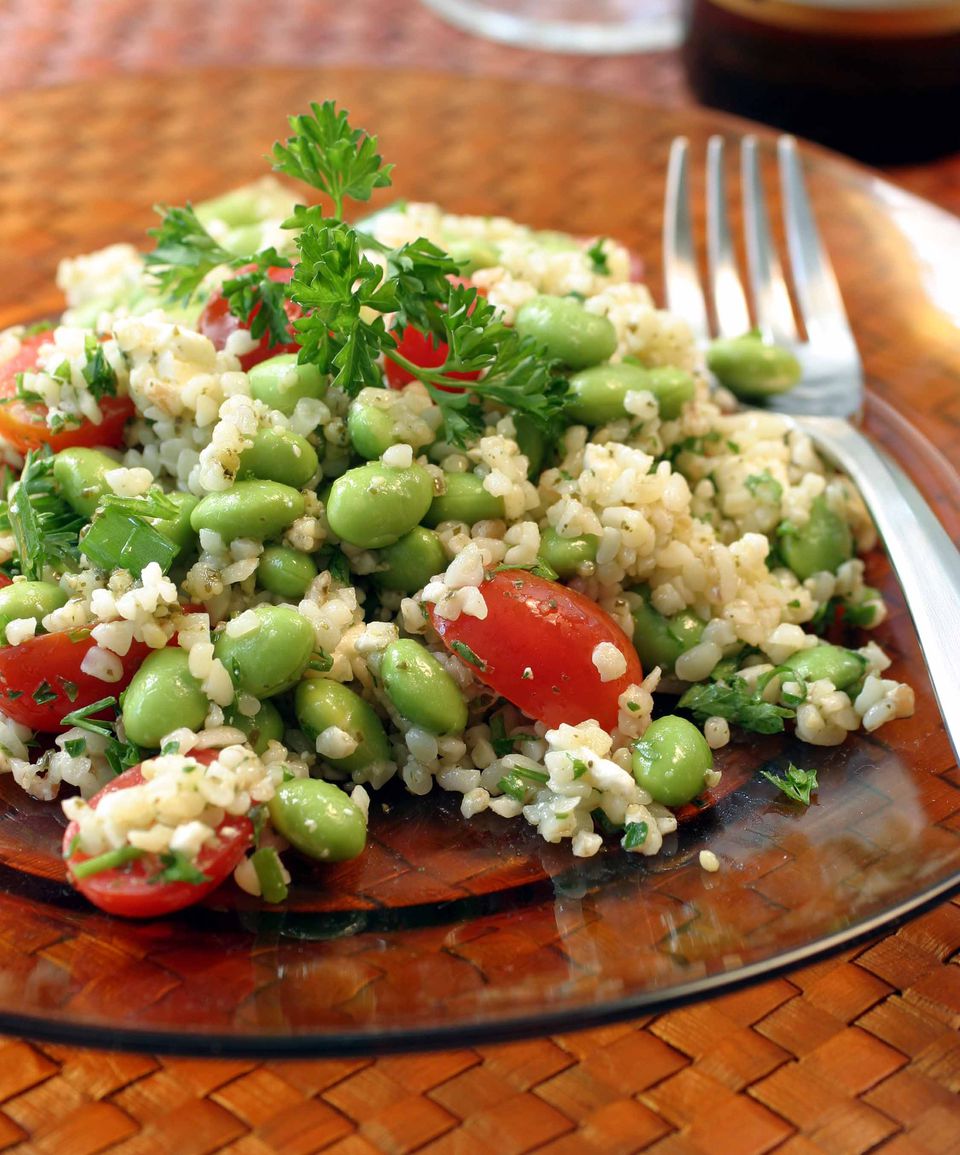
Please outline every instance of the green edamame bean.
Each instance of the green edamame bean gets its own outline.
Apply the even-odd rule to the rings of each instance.
[[[281,784],[267,805],[274,828],[301,853],[322,861],[340,861],[357,857],[365,847],[367,826],[364,815],[345,792],[332,783],[318,779],[296,778]]]
[[[60,586],[53,583],[42,581],[25,581],[15,583],[0,589],[0,645],[6,645],[6,627],[14,620],[26,618],[36,618],[39,626],[41,618],[64,605],[67,600],[67,596]]]
[[[377,462],[347,470],[332,483],[327,506],[327,518],[333,532],[342,540],[363,549],[380,548],[394,543],[421,521],[429,508],[434,495],[432,479],[424,468],[416,464],[404,469],[390,468]]]
[[[292,487],[268,480],[237,481],[229,490],[209,494],[200,500],[189,517],[193,530],[208,529],[218,533],[226,543],[239,538],[250,538],[261,541],[277,536],[304,513],[304,497]]]
[[[656,397],[660,417],[664,420],[675,420],[680,414],[685,404],[691,400],[695,393],[695,381],[691,374],[681,369],[665,366],[647,369],[647,389]]]
[[[231,634],[224,628],[215,641],[214,652],[227,669],[238,691],[249,693],[258,698],[267,698],[292,687],[299,679],[307,667],[316,645],[313,627],[293,606],[260,604],[248,611],[256,621],[252,628],[240,634]]]
[[[432,577],[443,572],[447,565],[446,555],[439,538],[432,530],[418,525],[392,545],[385,547],[380,553],[380,559],[386,568],[375,573],[374,577],[380,588],[412,594],[422,589]]]
[[[787,392],[799,382],[802,372],[799,362],[793,353],[781,346],[764,341],[757,330],[739,337],[717,339],[707,349],[707,365],[721,383],[738,396],[752,399]]]
[[[548,528],[542,531],[538,556],[557,573],[558,577],[562,579],[575,576],[583,565],[595,562],[599,540],[596,535],[588,534],[572,537],[562,537],[554,528]]]
[[[590,425],[601,425],[625,417],[624,401],[628,392],[649,390],[649,373],[645,368],[625,362],[614,364],[604,364],[585,369],[570,377],[566,406],[567,414],[575,421]]]
[[[324,760],[331,765],[351,773],[363,771],[390,758],[390,748],[382,722],[368,702],[346,686],[326,678],[309,678],[300,682],[295,693],[295,712],[301,728],[313,742],[325,730],[332,726],[338,727],[357,741],[357,747],[351,754],[335,759],[324,755]]]
[[[179,727],[186,727],[194,731],[202,729],[210,704],[199,680],[189,672],[189,654],[180,648],[170,647],[150,653],[133,677],[123,696],[122,718],[127,738],[140,747],[159,748],[163,737]]]
[[[261,362],[250,369],[248,375],[252,396],[288,416],[293,413],[297,403],[301,398],[320,399],[326,394],[327,382],[315,365],[297,362],[297,353],[281,354]]]
[[[652,722],[643,736],[633,745],[632,762],[633,774],[639,786],[647,791],[655,802],[674,807],[690,802],[704,790],[706,773],[714,765],[712,752],[703,735],[692,723],[679,716],[667,715]]]
[[[815,573],[826,571],[835,573],[838,567],[853,556],[853,541],[851,531],[845,520],[828,507],[822,494],[813,501],[809,520],[798,528],[790,523],[782,523],[779,529],[779,551],[785,563],[802,582]]]
[[[315,448],[303,437],[289,429],[277,428],[263,428],[252,437],[252,446],[242,452],[237,476],[238,480],[253,478],[278,482],[296,489],[304,488],[317,471],[320,463]]]
[[[829,679],[837,689],[844,689],[855,684],[863,677],[866,667],[866,661],[862,655],[842,647],[830,644],[823,644],[807,649],[797,651],[780,664],[798,678],[806,682],[810,682],[822,679]]]
[[[478,238],[453,238],[446,242],[447,253],[459,264],[461,275],[468,276],[478,269],[496,266],[500,258],[499,247],[492,241],[477,237]]]
[[[522,305],[516,314],[515,328],[521,336],[529,336],[545,348],[547,354],[574,369],[581,369],[606,361],[615,351],[617,344],[616,330],[608,318],[588,312],[577,298],[539,295]]]
[[[302,598],[318,573],[317,566],[309,556],[293,548],[279,545],[267,547],[261,555],[257,572],[258,583],[267,591],[286,598]]]
[[[62,449],[53,459],[53,475],[62,497],[76,514],[89,519],[93,514],[101,497],[110,490],[105,477],[107,471],[119,468],[117,461],[99,450],[82,447]]]
[[[579,250],[580,246],[575,239],[569,234],[554,230],[536,230],[533,234],[537,247],[556,252],[563,252]]]
[[[539,475],[545,457],[546,447],[545,438],[543,432],[530,417],[524,414],[514,414],[514,424],[516,432],[516,441],[521,451],[528,459],[528,479],[535,480]]]
[[[347,430],[354,450],[362,457],[369,461],[378,459],[385,451],[398,442],[395,422],[390,409],[356,400],[350,404],[347,422]]]
[[[683,611],[671,617],[662,616],[643,596],[630,597],[632,619],[634,623],[633,641],[645,672],[658,665],[666,673],[672,672],[677,659],[685,652],[700,642],[705,623],[690,611]]]
[[[445,492],[433,498],[428,510],[422,519],[424,524],[432,528],[445,521],[459,521],[471,525],[482,520],[503,518],[505,513],[503,498],[490,493],[483,487],[483,479],[475,473],[444,473]]]
[[[415,725],[436,734],[461,733],[467,721],[467,708],[462,692],[452,677],[426,648],[412,639],[401,639],[385,647],[382,657],[380,671],[385,692],[401,715]]]
[[[281,218],[289,215],[293,207],[293,200],[286,189],[268,180],[259,180],[229,191],[216,197],[207,199],[196,204],[194,210],[199,220],[205,225],[213,221],[219,221],[231,227],[261,223],[269,219]],[[247,255],[256,249],[247,248],[242,255]]]
[[[199,498],[192,494],[180,491],[172,491],[164,495],[177,507],[177,515],[169,519],[151,519],[151,524],[164,536],[178,546],[181,552],[190,548],[196,544],[196,535],[191,524],[191,518],[193,511],[199,503]]]
[[[264,754],[271,740],[281,742],[284,734],[284,725],[282,717],[273,703],[268,700],[262,702],[256,714],[252,716],[242,714],[235,703],[224,709],[224,724],[240,729],[247,737],[248,743],[258,755]]]

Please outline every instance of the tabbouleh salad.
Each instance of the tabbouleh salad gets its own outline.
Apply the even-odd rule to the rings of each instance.
[[[911,688],[883,676],[891,662],[873,641],[852,649],[822,640],[834,617],[867,630],[885,618],[882,596],[864,583],[863,554],[875,545],[875,529],[854,486],[820,459],[808,438],[775,413],[744,408],[714,383],[684,321],[658,309],[621,243],[535,230],[502,218],[454,216],[431,204],[396,202],[351,226],[344,218],[392,180],[375,141],[328,102],[290,120],[292,136],[273,150],[274,169],[314,190],[307,206],[273,177],[195,207],[165,208],[146,257],[126,243],[62,262],[57,279],[68,304],[60,322],[0,332],[0,421],[7,491],[0,518],[0,768],[36,799],[62,799],[68,879],[97,905],[117,915],[157,916],[197,901],[227,878],[269,903],[284,901],[298,854],[329,862],[363,853],[371,795],[395,778],[411,793],[455,792],[465,820],[484,811],[530,824],[549,842],[569,840],[573,855],[657,854],[681,807],[718,785],[712,757],[737,728],[771,734],[787,728],[816,748],[913,712]],[[816,774],[793,766],[774,783],[796,802],[809,802]]]

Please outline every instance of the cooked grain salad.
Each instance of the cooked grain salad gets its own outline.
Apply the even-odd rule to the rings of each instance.
[[[228,877],[268,903],[283,902],[299,855],[330,862],[362,854],[372,796],[395,779],[411,794],[456,793],[464,821],[484,811],[532,825],[546,841],[569,840],[573,855],[658,852],[680,809],[718,784],[712,757],[737,728],[769,734],[788,728],[816,748],[912,713],[913,691],[883,675],[890,661],[873,641],[851,649],[821,639],[834,617],[868,630],[886,613],[857,556],[875,546],[874,528],[858,494],[783,417],[740,405],[712,379],[684,321],[657,308],[624,247],[608,237],[575,238],[498,219],[450,215],[433,204],[395,203],[352,226],[343,219],[391,180],[373,139],[328,103],[291,119],[292,136],[273,150],[274,169],[312,187],[307,207],[273,177],[195,207],[163,208],[147,256],[124,244],[62,262],[58,279],[68,305],[59,323],[13,328],[0,335],[0,426],[7,465],[0,535],[0,767],[34,798],[62,801],[68,878],[105,911],[138,917],[163,914],[198,900]],[[790,798],[809,802],[816,775],[793,765],[776,783]],[[746,351],[723,351],[736,371]]]

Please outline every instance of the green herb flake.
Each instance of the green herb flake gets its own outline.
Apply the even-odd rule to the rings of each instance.
[[[760,688],[751,688],[744,679],[734,676],[729,683],[717,682],[706,684],[697,684],[689,688],[679,700],[678,707],[691,711],[696,721],[701,723],[714,716],[722,717],[750,731],[767,734],[782,732],[784,728],[784,719],[792,719],[795,715],[795,710],[764,701]]]
[[[782,778],[765,770],[761,771],[761,776],[765,778],[775,786],[790,799],[805,806],[810,805],[812,794],[818,791],[817,771],[814,769],[802,769],[789,762]]]
[[[505,757],[515,752],[516,738],[507,735],[502,714],[497,714],[490,719],[491,744],[495,753],[498,758]]]
[[[161,870],[147,880],[153,884],[180,882],[198,885],[208,882],[210,878],[200,870],[192,860],[182,851],[171,851],[160,854]]]
[[[95,566],[103,570],[124,569],[133,574],[140,574],[148,564],[156,562],[165,574],[179,551],[177,545],[142,518],[107,505],[98,514],[80,543],[80,551]]]
[[[76,701],[79,695],[79,689],[76,683],[61,677],[59,680],[64,694],[71,703]]]
[[[451,649],[466,662],[483,672],[487,669],[486,663],[465,643],[456,640],[451,642]]]
[[[644,844],[648,835],[648,826],[645,821],[627,823],[624,828],[624,832],[621,842],[622,848],[626,851],[636,850]]]
[[[56,700],[59,695],[50,685],[46,680],[43,680],[31,695],[34,702],[38,705],[44,705]]]
[[[86,742],[84,738],[68,739],[64,744],[64,751],[71,757],[80,757],[86,754]]]
[[[605,238],[600,236],[594,242],[586,251],[586,255],[590,261],[592,271],[598,275],[610,275],[610,270],[608,258],[604,248]]]
[[[589,768],[588,764],[584,760],[577,758],[572,759],[573,777],[575,780],[580,778],[588,772]]]

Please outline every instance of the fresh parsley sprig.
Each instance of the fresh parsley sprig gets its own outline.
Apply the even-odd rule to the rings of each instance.
[[[496,310],[473,288],[449,282],[458,269],[455,261],[423,238],[387,253],[385,271],[364,253],[359,236],[347,223],[306,225],[297,241],[301,256],[291,283],[292,298],[307,311],[294,325],[302,348],[301,358],[334,375],[333,383],[354,396],[364,387],[382,384],[378,358],[385,354],[424,384],[443,414],[447,440],[459,445],[483,430],[483,398],[527,414],[548,432],[561,413],[567,386],[534,342],[504,324]],[[434,334],[449,347],[443,364],[434,368],[417,365],[399,353],[386,319],[394,314],[400,328],[409,323]],[[462,373],[479,373],[477,380],[463,380]]]
[[[307,184],[328,196],[333,204],[333,217],[342,218],[344,200],[348,198],[360,202],[368,201],[374,189],[390,186],[392,165],[385,165],[377,151],[377,138],[349,124],[347,111],[337,109],[334,101],[311,103],[309,114],[290,116],[289,122],[293,135],[284,143],[277,142],[272,150],[273,166],[275,170]]]
[[[817,773],[815,769],[801,769],[789,761],[782,777],[765,770],[761,771],[761,775],[775,786],[790,799],[806,806],[810,805],[811,799],[811,794],[816,792],[818,788]]]
[[[761,687],[752,687],[741,677],[734,676],[728,683],[716,682],[691,686],[680,698],[678,706],[691,712],[696,720],[701,723],[714,716],[721,717],[740,726],[744,729],[759,733],[770,734],[783,731],[785,719],[795,718],[795,710],[763,700]]]
[[[289,319],[285,307],[288,297],[287,283],[272,278],[269,274],[270,268],[289,268],[291,262],[270,246],[239,266],[234,275],[222,283],[221,289],[231,313],[249,324],[252,337],[257,340],[267,334],[272,345],[282,345],[290,342]]]
[[[132,742],[119,739],[117,735],[117,719],[108,720],[95,717],[110,708],[118,709],[117,699],[113,696],[104,698],[64,715],[60,725],[66,728],[74,727],[100,736],[107,739],[104,755],[113,773],[117,775],[142,761],[143,755],[139,748]]]
[[[145,264],[162,294],[174,300],[189,302],[212,270],[220,266],[234,263],[236,255],[223,248],[211,235],[198,218],[190,204],[184,207],[157,206],[156,210],[163,218],[159,227],[147,231],[156,241],[155,249],[146,255]]]
[[[76,561],[79,530],[86,524],[83,518],[74,513],[58,494],[52,476],[53,460],[49,450],[27,452],[19,481],[11,487],[6,510],[6,515],[16,543],[21,573],[30,580],[42,580],[45,565],[61,569]]]

